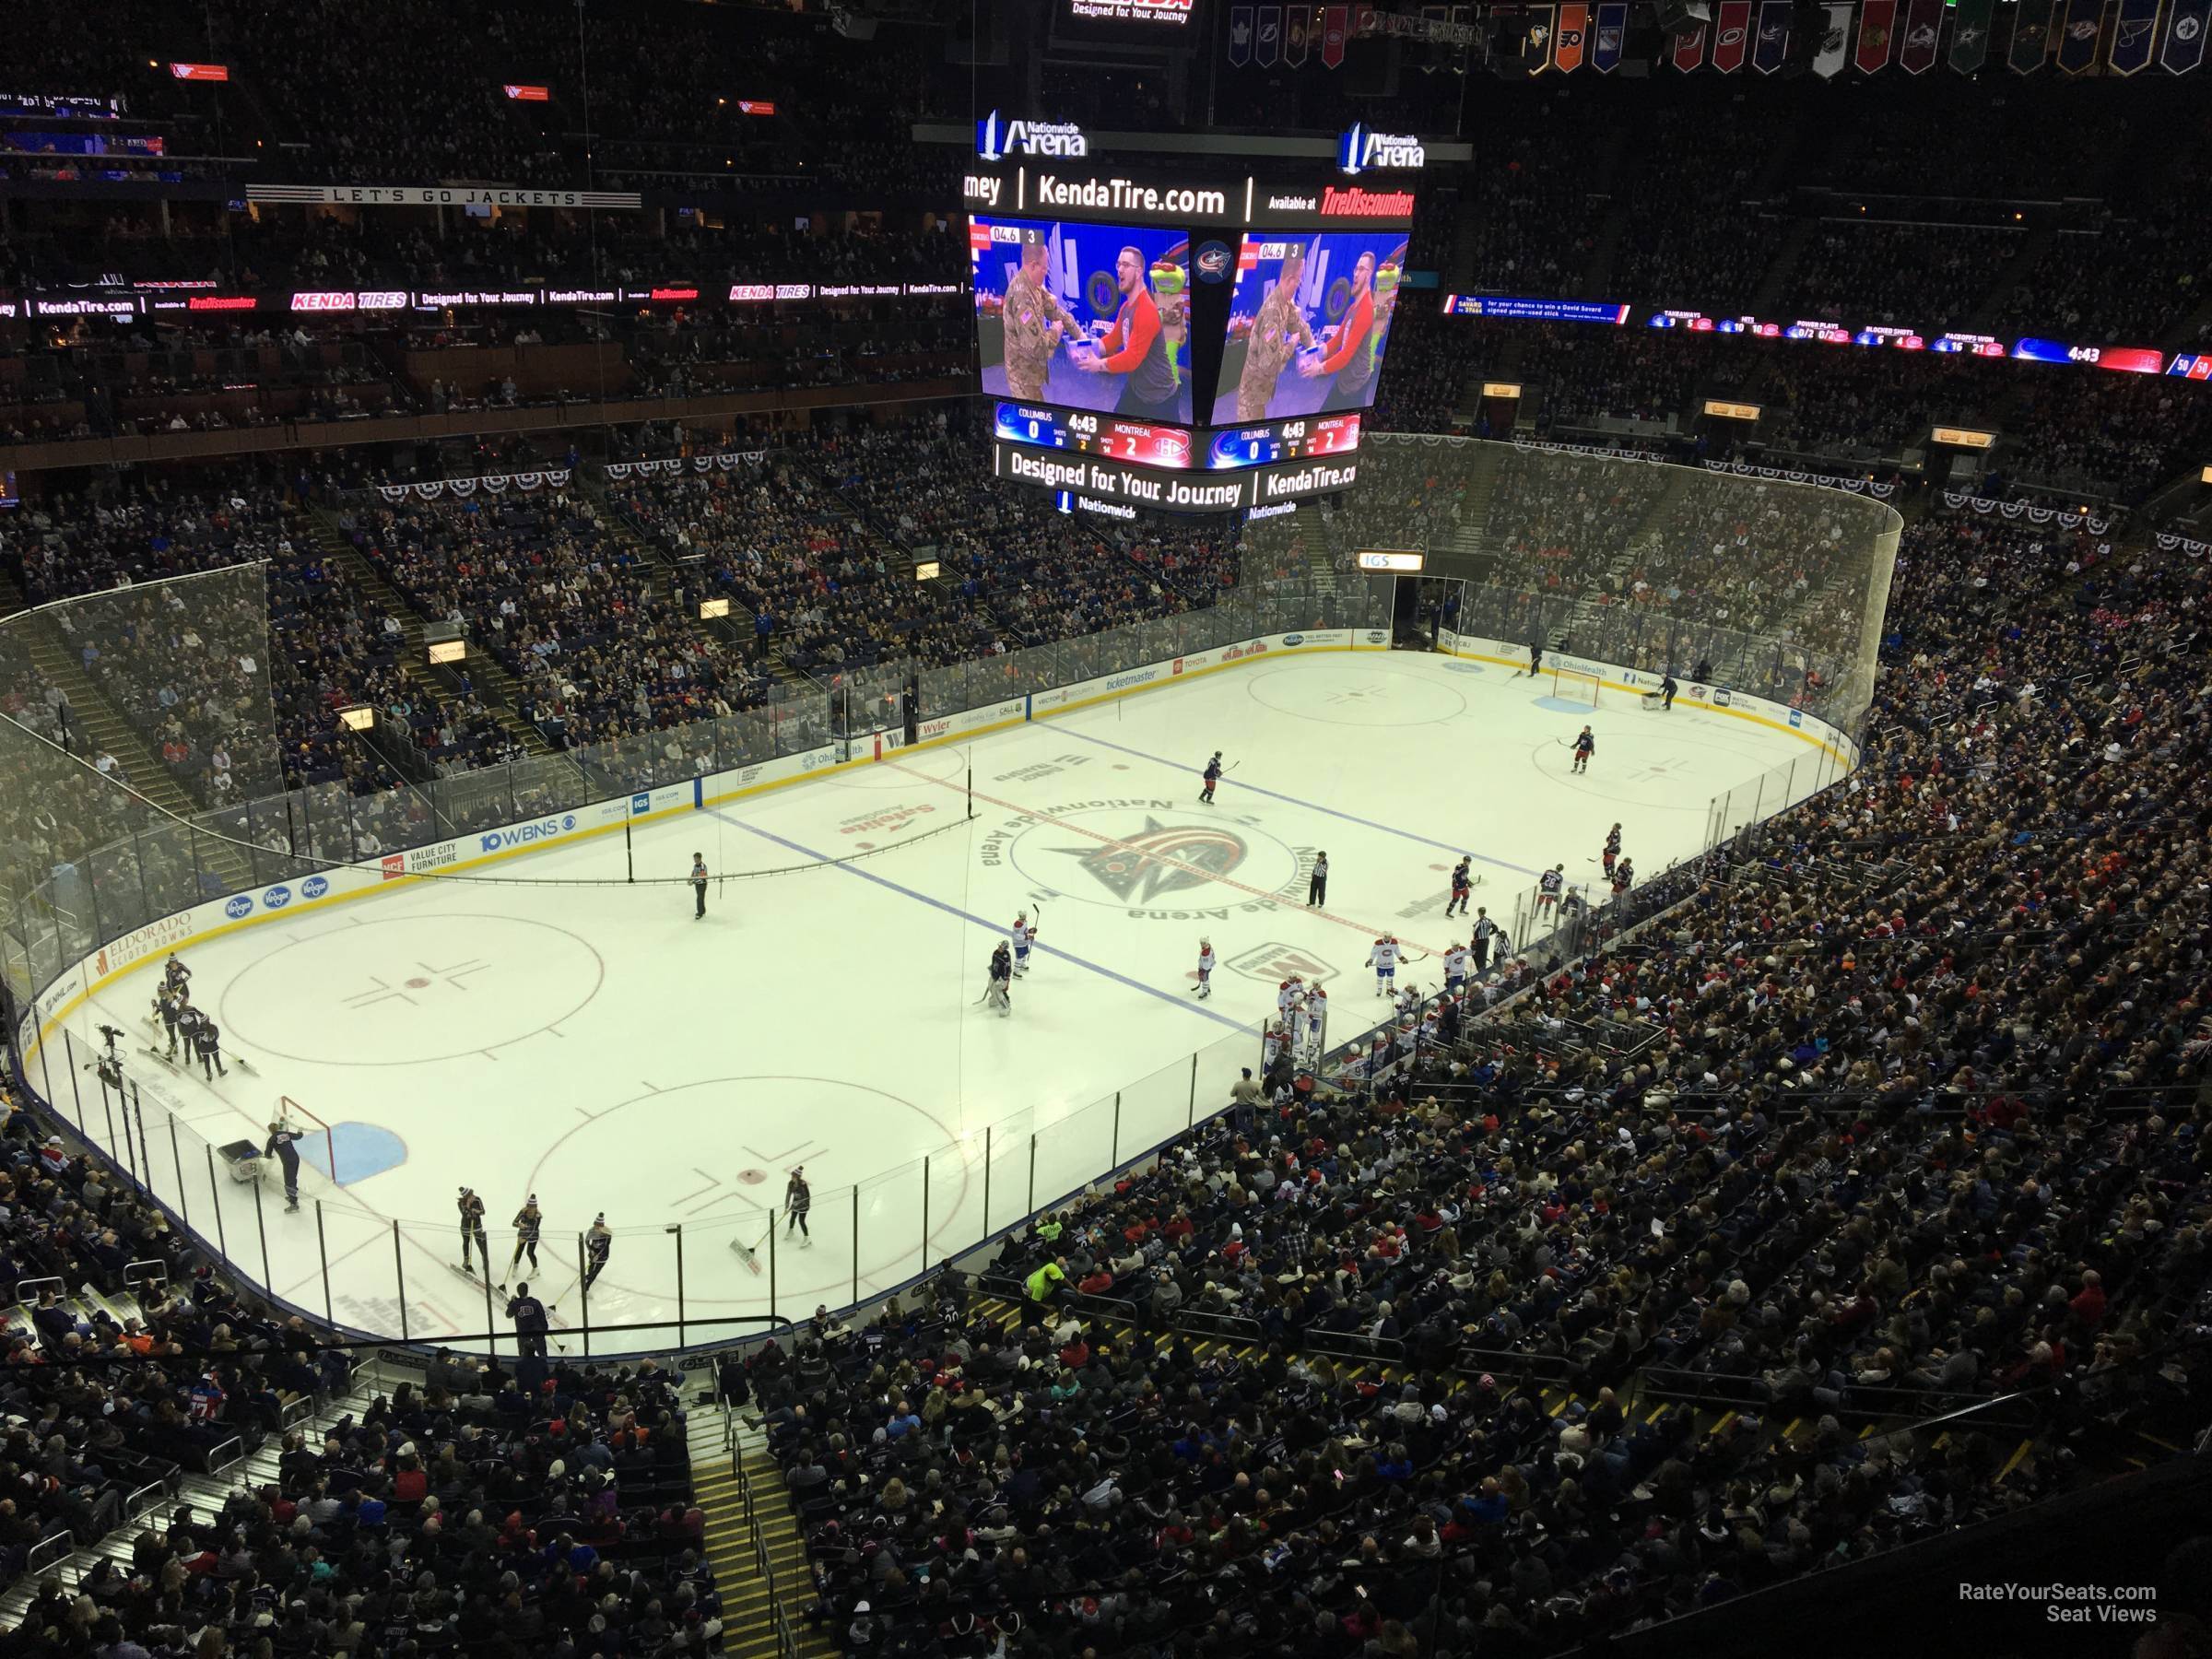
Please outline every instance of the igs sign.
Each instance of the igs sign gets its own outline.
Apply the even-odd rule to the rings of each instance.
[[[1376,133],[1357,123],[1339,138],[1338,158],[1341,171],[1354,176],[1371,169],[1418,170],[1425,166],[1425,148],[1416,135]]]
[[[1079,159],[1088,157],[1088,143],[1081,130],[1074,124],[1017,120],[1004,121],[995,111],[977,124],[977,153],[984,161],[995,162],[1013,156],[1029,156]]]

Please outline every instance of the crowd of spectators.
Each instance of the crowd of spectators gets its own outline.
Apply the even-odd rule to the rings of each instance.
[[[1823,222],[1788,273],[1774,308],[1788,318],[1824,321],[1853,328],[1871,324],[1912,327],[1926,335],[1970,326],[1983,302],[1994,290],[1997,276],[2025,244],[2018,229],[1839,221]],[[1910,283],[1900,282],[1900,272],[1912,272]]]
[[[1640,330],[1619,340],[1586,325],[1542,324],[1528,342],[1528,359],[1543,379],[1539,427],[1559,428],[1589,427],[1608,419],[1647,423],[1681,423],[1692,406],[1697,386],[1712,370],[1703,337],[1680,335],[1671,331]]]

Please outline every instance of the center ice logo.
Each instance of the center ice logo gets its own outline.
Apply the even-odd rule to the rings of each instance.
[[[1143,830],[1111,844],[1051,849],[1077,860],[1081,868],[1123,903],[1147,903],[1166,894],[1203,887],[1213,878],[1230,874],[1244,863],[1249,849],[1242,838],[1216,825],[1166,825],[1147,815]]]

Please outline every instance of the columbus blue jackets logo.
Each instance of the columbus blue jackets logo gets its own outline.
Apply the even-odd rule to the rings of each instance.
[[[1214,283],[1226,279],[1230,271],[1233,259],[1228,247],[1220,241],[1209,241],[1200,247],[1194,262],[1200,280]]]
[[[1230,874],[1245,862],[1248,849],[1242,837],[1213,824],[1167,825],[1147,814],[1143,830],[1108,844],[1052,849],[1077,860],[1080,867],[1123,903],[1146,903],[1168,894],[1202,887],[1213,879]]]

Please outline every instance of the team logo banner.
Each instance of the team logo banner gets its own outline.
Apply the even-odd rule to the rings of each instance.
[[[1852,6],[1846,0],[1841,4],[1828,4],[1823,6],[1824,22],[1822,38],[1813,61],[1813,71],[1821,78],[1831,79],[1841,73],[1850,58]]]
[[[1281,21],[1281,6],[1263,6],[1257,9],[1253,58],[1260,67],[1273,67],[1278,60],[1280,53]]]
[[[1622,60],[1628,6],[1621,0],[1610,0],[1595,7],[1595,36],[1591,53],[1592,66],[1601,74],[1611,74]]]
[[[2160,65],[2171,74],[2187,73],[2199,67],[2204,54],[2207,27],[2212,25],[2212,0],[2173,0],[2166,37],[2159,57]]]
[[[1584,58],[1588,27],[1589,6],[1582,4],[1562,4],[1559,9],[1557,44],[1554,58],[1557,67],[1563,72],[1571,72],[1580,67]]]
[[[1343,62],[1349,24],[1349,9],[1347,6],[1333,6],[1324,8],[1320,53],[1323,65],[1333,70],[1340,67]]]
[[[1686,72],[1692,71],[1700,66],[1704,60],[1706,42],[1706,27],[1700,23],[1693,32],[1673,37],[1670,57],[1675,68]]]
[[[1231,7],[1227,56],[1232,66],[1244,67],[1251,62],[1254,9],[1251,5]]]
[[[1958,73],[1971,74],[1980,71],[1987,60],[1991,21],[1994,10],[1994,0],[1959,0],[1956,8],[1949,58],[1950,66]]]
[[[1914,75],[1924,74],[1935,65],[1937,56],[1944,0],[1910,0],[1899,61],[1905,72]]]
[[[2045,63],[2065,0],[2020,0],[2007,53],[2007,64],[2014,72],[2025,75],[2041,68]]]
[[[1857,68],[1863,73],[1871,75],[1884,68],[1890,59],[1898,0],[1866,0],[1862,12],[1854,60]]]
[[[1308,58],[1310,36],[1313,26],[1312,9],[1305,5],[1286,7],[1283,54],[1285,65],[1293,67],[1302,67]]]
[[[1717,6],[1712,53],[1713,66],[1721,73],[1732,74],[1739,71],[1747,54],[1749,41],[1751,9],[1750,0],[1724,0]]]
[[[2095,67],[2104,0],[2067,0],[2057,53],[2058,68],[2066,75],[2080,75]]]
[[[1793,0],[1762,0],[1758,14],[1752,60],[1754,67],[1761,75],[1773,75],[1783,68],[1788,50]]]
[[[2133,76],[2150,63],[2161,0],[2120,0],[2107,62],[2113,75]]]

